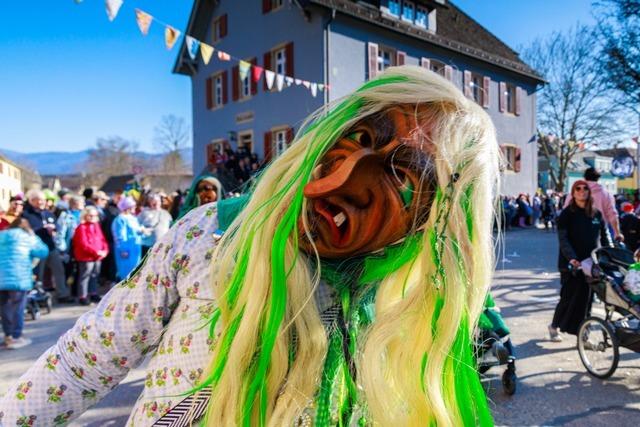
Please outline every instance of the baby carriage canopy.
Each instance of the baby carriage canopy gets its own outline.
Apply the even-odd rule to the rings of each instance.
[[[623,309],[623,314],[630,313],[637,317],[640,317],[640,306],[632,300],[623,287],[623,282],[631,265],[635,262],[635,260],[632,252],[625,248],[617,247],[602,247],[595,249],[592,253],[592,257],[594,264],[592,271],[592,279],[594,280],[591,284],[592,288],[603,302],[615,306],[617,310]]]

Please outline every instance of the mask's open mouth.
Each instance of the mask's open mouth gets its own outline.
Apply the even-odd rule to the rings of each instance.
[[[314,200],[313,209],[326,220],[330,228],[331,242],[334,247],[342,247],[349,238],[351,229],[348,216],[344,210],[338,206],[327,202],[321,199]]]

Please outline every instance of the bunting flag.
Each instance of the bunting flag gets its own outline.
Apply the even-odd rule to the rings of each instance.
[[[257,83],[260,79],[261,76],[264,69],[262,67],[254,65],[252,68],[252,79],[254,83]]]
[[[272,71],[264,69],[265,77],[265,79],[267,84],[267,88],[270,90],[272,88],[275,76],[275,73]]]
[[[296,85],[300,85],[302,84],[302,80],[300,79],[294,79],[294,81]]]
[[[279,92],[283,90],[284,84],[284,75],[278,74],[276,76],[276,85],[277,89]]]
[[[185,36],[185,41],[187,48],[188,53],[191,59],[195,61],[200,45],[200,41],[199,41],[188,35]]]
[[[172,27],[167,25],[165,31],[165,43],[168,50],[171,50],[178,38],[180,34],[180,31]]]
[[[310,86],[310,90],[313,97],[316,97],[317,93],[317,83],[311,83]]]
[[[145,36],[147,35],[153,18],[152,16],[139,9],[135,9],[136,21],[141,33]]]
[[[119,10],[123,3],[123,0],[106,0],[105,4],[106,6],[106,12],[110,21],[113,21],[116,17],[119,11]]]
[[[222,51],[218,50],[218,58],[223,61],[230,61],[231,58],[230,55]]]
[[[311,83],[308,81],[304,81],[303,79],[302,84],[302,85],[308,89],[310,89],[310,87]]]
[[[285,78],[285,82],[287,86],[288,87],[289,87],[293,84],[294,80],[292,77],[286,76]]]
[[[251,65],[250,63],[242,60],[240,61],[239,62],[239,74],[240,80],[244,80],[247,76],[249,72]]]
[[[319,83],[318,85],[318,89],[321,91],[325,90],[324,89],[324,85]]]
[[[206,66],[208,64],[214,51],[213,47],[201,41],[200,46],[201,55]]]

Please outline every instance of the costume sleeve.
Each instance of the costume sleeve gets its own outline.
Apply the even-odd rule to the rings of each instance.
[[[40,425],[45,426],[62,425],[79,416],[103,397],[123,379],[131,368],[139,364],[147,353],[154,349],[161,337],[165,325],[178,303],[179,297],[176,287],[177,270],[171,263],[185,230],[178,225],[168,232],[149,253],[143,265],[126,280],[120,283],[105,296],[97,307],[81,316],[72,329],[65,333],[54,346],[47,350],[19,380],[8,388],[8,392],[0,400],[0,412],[4,418],[0,425]],[[32,424],[23,423],[26,421],[33,420]]]
[[[564,209],[560,215],[558,219],[557,227],[558,231],[559,247],[562,254],[567,260],[576,259],[578,258],[569,240],[567,226],[568,228],[569,217],[568,219],[569,214],[567,209]]]
[[[30,253],[31,258],[45,259],[48,256],[49,250],[45,243],[43,242],[41,238],[36,235],[32,235],[33,243]]]

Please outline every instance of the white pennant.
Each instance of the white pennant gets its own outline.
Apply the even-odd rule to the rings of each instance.
[[[106,0],[105,5],[106,3],[106,12],[110,21],[113,21],[116,17],[119,11],[119,10],[123,3],[123,0]]]
[[[312,84],[308,81],[302,81],[302,85],[308,89],[310,88],[310,84]]]
[[[287,86],[288,87],[292,85],[294,81],[295,80],[291,77],[287,76],[285,78],[285,82]]]
[[[240,80],[244,80],[247,76],[250,69],[250,65],[252,65],[248,62],[244,61],[240,60],[242,61],[239,61],[239,72]]]
[[[316,97],[317,93],[317,83],[311,83],[310,87],[311,93],[313,97]]]
[[[187,48],[188,53],[192,60],[195,60],[198,51],[200,46],[200,42],[192,37],[188,35],[185,36],[185,41]]]
[[[295,79],[294,81],[296,85],[300,85],[302,84],[302,80],[300,79]]]
[[[318,89],[321,91],[325,90],[324,89],[324,85],[322,84],[318,84]]]
[[[265,72],[265,80],[267,84],[267,88],[270,90],[272,88],[275,76],[275,74],[273,71],[267,70],[265,68],[264,74]]]
[[[277,89],[278,91],[282,91],[284,84],[284,75],[278,74],[276,77],[276,83]]]

